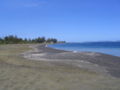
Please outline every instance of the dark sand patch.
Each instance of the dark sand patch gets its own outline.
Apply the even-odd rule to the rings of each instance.
[[[88,52],[73,52],[61,50],[53,49],[54,48],[45,47],[45,45],[35,45],[31,47],[34,48],[34,51],[30,51],[25,53],[24,56],[26,58],[38,60],[51,61],[55,61],[54,63],[58,63],[56,62],[57,60],[59,65],[59,63],[66,64],[67,64],[75,66],[75,65],[78,66],[89,69],[90,67],[90,70],[93,69],[93,71],[103,72],[104,73],[108,73],[113,76],[116,77],[120,77],[120,57],[112,56],[113,55],[108,55],[100,53]]]

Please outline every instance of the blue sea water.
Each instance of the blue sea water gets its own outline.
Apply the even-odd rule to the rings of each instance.
[[[63,50],[73,51],[77,51],[82,52],[82,51],[91,52],[98,52],[102,53],[116,56],[120,56],[120,42],[90,42],[88,43],[70,43],[56,44],[49,45],[49,47],[50,47]]]

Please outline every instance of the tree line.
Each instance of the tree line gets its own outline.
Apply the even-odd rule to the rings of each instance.
[[[33,43],[57,43],[58,41],[58,40],[54,38],[50,38],[46,39],[45,37],[38,37],[33,39],[23,38],[25,39],[12,35],[8,35],[10,36],[0,37],[0,44],[20,44]]]

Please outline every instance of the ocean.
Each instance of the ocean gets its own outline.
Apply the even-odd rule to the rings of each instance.
[[[116,56],[120,56],[120,42],[88,42],[86,43],[69,43],[57,44],[47,45],[50,47],[57,49],[71,51],[86,52],[97,52],[111,55]]]

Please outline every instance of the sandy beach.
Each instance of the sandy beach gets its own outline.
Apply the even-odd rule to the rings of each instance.
[[[120,57],[112,56],[113,55],[108,55],[100,53],[88,52],[76,52],[60,50],[55,49],[48,47],[45,46],[47,45],[31,45],[33,46],[29,46],[34,49],[29,51],[23,54],[25,58],[29,59],[30,60],[45,61],[54,63],[56,65],[69,65],[69,66],[82,68],[92,71],[99,73],[101,73],[107,75],[108,75],[119,78],[120,76]]]
[[[80,53],[64,51],[49,48],[44,46],[45,45],[21,44],[11,44],[7,45],[1,45],[0,48],[0,90],[100,90],[119,90],[120,86],[119,69],[119,58],[98,53],[92,53],[84,52]],[[108,60],[106,62],[99,58],[104,58],[104,60]],[[114,59],[106,59],[108,58],[116,58]],[[115,63],[112,62],[115,60]],[[103,56],[105,57],[100,57]]]

